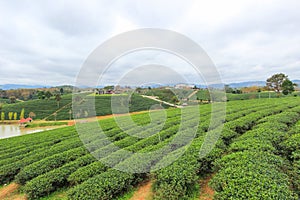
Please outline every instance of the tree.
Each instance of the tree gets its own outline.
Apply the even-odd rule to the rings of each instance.
[[[268,77],[267,82],[266,84],[269,89],[274,90],[277,94],[278,96],[282,90],[282,85],[285,80],[288,80],[288,76],[282,73],[278,73],[280,74],[275,74],[269,78]]]
[[[232,93],[233,91],[233,90],[229,85],[225,85],[225,92],[228,93]]]
[[[72,110],[69,110],[69,118],[71,121],[72,115]]]
[[[38,91],[38,94],[37,95],[39,99],[45,99],[45,92],[43,91]]]
[[[5,113],[3,112],[1,112],[1,117],[2,123],[5,119]]]
[[[82,97],[80,96],[76,96],[74,99],[74,101],[79,103],[80,102],[82,101]]]
[[[137,87],[136,90],[137,93],[141,93],[142,89],[141,87]]]
[[[259,95],[259,100],[261,97],[261,93],[262,91],[260,87],[258,90],[257,88],[257,91]]]
[[[31,118],[37,117],[36,116],[36,114],[34,112],[30,112],[28,116]]]
[[[56,94],[55,99],[57,102],[57,107],[59,108],[60,107],[61,95],[60,94]]]
[[[17,112],[15,112],[14,115],[14,120],[17,120]]]
[[[13,112],[9,112],[8,114],[9,120],[12,120],[13,118]]]
[[[89,114],[88,115],[88,111],[84,111],[84,115],[86,119],[87,118]]]
[[[107,90],[114,90],[114,86],[112,85],[108,86],[105,86],[104,89]]]
[[[293,82],[288,79],[286,79],[282,84],[282,92],[285,96],[286,95],[290,94],[295,91],[295,86],[297,86],[297,85],[293,83]]]
[[[62,88],[60,88],[60,94],[63,95],[64,91],[64,89]]]
[[[49,91],[48,90],[45,94],[45,97],[49,100],[51,96],[53,96],[51,92]]]
[[[57,112],[56,112],[54,113],[53,114],[53,115],[55,119],[55,122],[57,117]]]
[[[23,119],[24,119],[25,114],[24,107],[21,111],[20,116],[20,120]]]
[[[12,96],[8,99],[10,99],[10,103],[15,103],[16,101],[16,97],[14,96]]]

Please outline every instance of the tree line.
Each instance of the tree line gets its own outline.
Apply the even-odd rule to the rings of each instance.
[[[280,96],[280,94],[287,95],[291,94],[296,90],[294,89],[298,86],[297,84],[292,82],[288,77],[288,75],[282,73],[278,73],[273,75],[266,80],[266,85],[263,87],[254,86],[250,87],[240,88],[232,88],[228,85],[225,85],[225,89],[226,93],[239,94],[251,92],[257,92],[259,93],[263,91],[273,91],[278,95],[276,96]]]
[[[0,89],[0,104],[2,98],[2,102],[9,103],[15,103],[19,100],[24,101],[38,99],[49,99],[54,96],[58,94],[60,95],[72,93],[73,90],[71,86],[67,87],[66,85],[66,87],[62,87],[58,88],[57,87],[49,88],[29,89],[18,89],[4,90]]]

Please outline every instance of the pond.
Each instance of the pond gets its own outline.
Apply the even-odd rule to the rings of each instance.
[[[19,125],[15,124],[11,124],[13,125],[0,125],[0,139],[6,138],[23,135],[25,134],[29,134],[43,131],[47,130],[51,130],[55,128],[40,128],[42,127],[35,128],[27,128],[19,127]]]

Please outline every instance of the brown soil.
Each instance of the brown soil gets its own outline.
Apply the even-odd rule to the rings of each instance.
[[[24,196],[26,195],[21,195],[17,194],[18,190],[20,186],[19,185],[15,183],[11,183],[10,185],[4,186],[4,187],[0,189],[0,199],[3,200],[1,199],[8,200],[25,200],[28,199]]]
[[[147,182],[141,185],[139,188],[134,194],[132,198],[129,199],[131,200],[150,200],[152,196],[152,192],[151,189],[152,184],[150,180],[149,182]]]
[[[11,196],[10,196],[4,199],[5,200],[27,200],[26,196],[24,195],[13,195]]]
[[[201,180],[200,183],[201,191],[199,199],[202,200],[213,200],[213,198],[215,191],[208,185],[213,176],[214,175],[209,175],[211,176],[207,176],[204,180]]]

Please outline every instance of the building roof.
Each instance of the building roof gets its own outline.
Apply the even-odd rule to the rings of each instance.
[[[20,120],[19,123],[24,123],[32,121],[32,118],[28,118],[24,119],[24,118]]]

